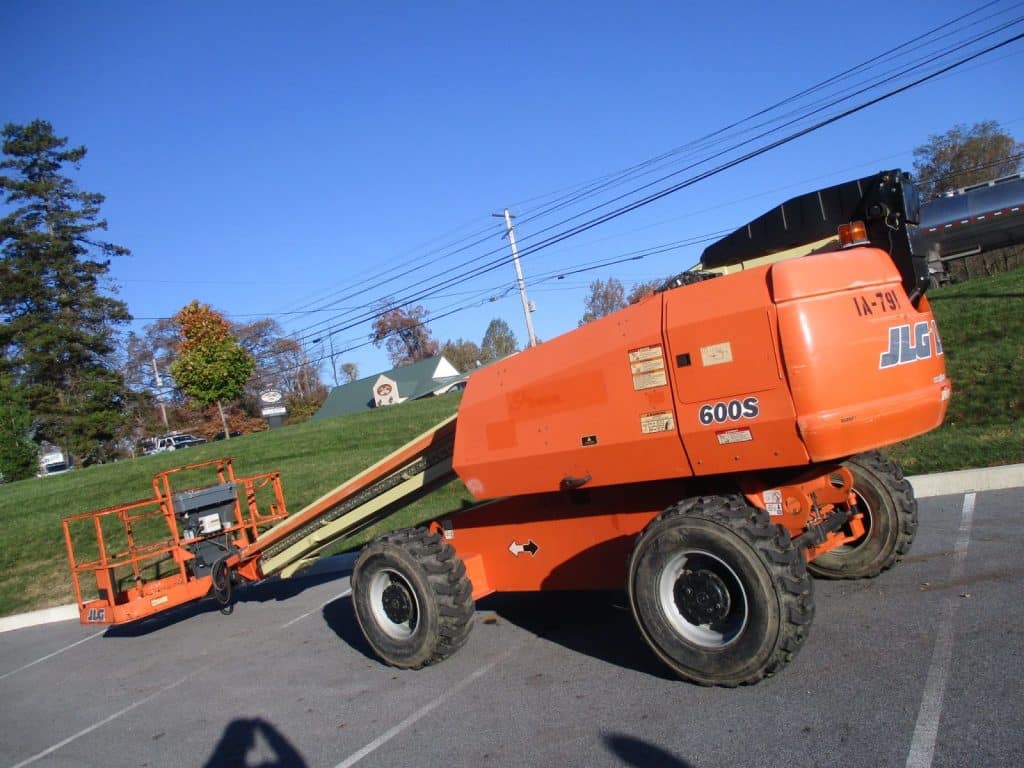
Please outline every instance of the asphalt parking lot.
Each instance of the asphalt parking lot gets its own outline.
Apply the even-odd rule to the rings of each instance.
[[[479,604],[468,646],[439,666],[416,672],[387,668],[373,659],[355,624],[344,573],[265,583],[245,590],[232,617],[205,602],[137,627],[101,629],[64,622],[0,633],[0,764],[12,766],[367,766],[914,766],[1024,766],[1024,652],[1023,488],[923,499],[918,536],[905,562],[873,581],[816,583],[817,613],[809,640],[795,660],[777,676],[755,686],[731,690],[699,687],[672,679],[646,648],[620,595],[523,595],[492,597]]]

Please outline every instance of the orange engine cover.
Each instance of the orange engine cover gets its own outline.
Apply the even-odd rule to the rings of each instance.
[[[936,327],[925,299],[914,309],[901,286],[899,273],[886,253],[869,247],[776,263],[662,293],[472,374],[458,414],[453,466],[472,494],[480,499],[704,475],[802,466],[893,443],[936,427],[944,417],[950,391]]]
[[[812,460],[823,461],[890,444],[921,434],[941,425],[951,393],[939,333],[926,297],[914,308],[902,288],[900,276],[887,254],[874,248],[861,248],[778,263],[772,269],[773,296],[778,308],[779,329],[789,383],[798,415],[797,425]]]
[[[670,369],[662,334],[662,293],[476,372],[470,378],[459,410],[453,464],[471,494],[480,499],[558,490],[568,480],[582,482],[588,487],[688,476],[693,473],[675,426],[675,411],[669,383]]]

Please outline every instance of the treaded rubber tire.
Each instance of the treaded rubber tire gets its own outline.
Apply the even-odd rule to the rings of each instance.
[[[657,655],[681,678],[703,685],[733,686],[755,683],[779,670],[794,657],[806,638],[814,615],[813,586],[802,555],[793,545],[787,530],[771,522],[767,513],[748,504],[741,495],[690,498],[673,505],[651,521],[637,539],[629,563],[627,587],[633,614],[644,638]],[[722,647],[711,647],[686,637],[675,627],[659,591],[663,573],[671,573],[673,559],[706,552],[724,564],[742,587],[747,616],[740,630]],[[675,611],[682,615],[676,596]]]
[[[857,579],[874,577],[891,567],[909,551],[917,528],[918,512],[917,502],[912,488],[897,465],[878,452],[869,452],[851,457],[844,464],[854,475],[854,492],[859,496],[858,507],[863,504],[868,530],[861,539],[821,555],[808,564],[808,570],[816,577],[832,579]]]
[[[471,583],[466,574],[465,566],[452,547],[439,536],[423,528],[407,528],[383,535],[365,547],[356,561],[351,579],[353,602],[358,623],[367,641],[381,659],[392,666],[415,669],[441,661],[454,653],[465,643],[472,628],[471,620],[474,610]],[[408,622],[392,623],[386,612],[379,594],[381,584],[389,583],[398,584],[398,593],[414,606]]]

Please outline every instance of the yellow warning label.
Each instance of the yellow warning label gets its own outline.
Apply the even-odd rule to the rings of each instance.
[[[674,421],[674,416],[672,410],[652,413],[642,414],[640,418],[641,430],[643,434],[649,434],[673,430],[675,426]]]

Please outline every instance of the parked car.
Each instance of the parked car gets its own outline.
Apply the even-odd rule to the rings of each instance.
[[[150,453],[158,453],[183,449],[197,445],[204,444],[207,442],[204,438],[185,433],[171,434],[155,438],[153,447]]]
[[[39,459],[37,477],[43,477],[51,475],[60,474],[71,470],[72,466],[67,457],[62,451],[56,450],[43,452]]]
[[[225,434],[223,430],[216,433],[213,437],[213,441],[217,441],[225,439]],[[227,435],[231,438],[239,437],[243,434],[239,431],[230,431]]]

